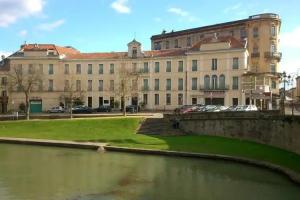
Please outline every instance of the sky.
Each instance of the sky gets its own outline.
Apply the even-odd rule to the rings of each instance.
[[[282,20],[280,43],[280,50],[283,54],[281,65],[281,70],[300,75],[300,0],[244,0],[240,1],[234,0],[228,0],[224,1],[218,0],[213,1],[201,0],[85,0],[0,0],[0,55],[8,55],[13,52],[18,50],[25,41],[28,43],[48,43],[66,46],[72,46],[81,51],[81,52],[126,51],[128,42],[135,38],[142,43],[144,50],[149,50],[151,47],[150,37],[155,34],[160,34],[164,28],[167,32],[173,30],[180,30],[247,18],[251,15],[268,12],[279,14]]]

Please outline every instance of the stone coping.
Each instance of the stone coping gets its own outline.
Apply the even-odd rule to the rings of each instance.
[[[45,146],[62,147],[75,148],[84,149],[99,150],[101,151],[108,150],[106,151],[124,152],[141,154],[160,155],[168,156],[181,157],[199,158],[220,160],[237,162],[243,164],[249,164],[254,166],[266,168],[280,173],[286,175],[289,179],[295,183],[300,185],[300,174],[294,171],[284,167],[274,164],[267,162],[238,157],[215,154],[196,153],[162,150],[157,150],[137,148],[120,147],[108,145],[107,143],[80,142],[66,141],[54,140],[34,139],[20,138],[16,138],[0,137],[0,143],[20,144]]]

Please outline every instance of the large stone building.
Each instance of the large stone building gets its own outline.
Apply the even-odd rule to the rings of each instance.
[[[185,104],[213,104],[230,105],[257,103],[266,107],[274,95],[278,93],[278,80],[276,74],[280,58],[277,54],[278,36],[280,25],[280,21],[277,15],[271,14],[265,14],[251,17],[247,20],[243,20],[205,27],[153,36],[152,40],[153,50],[143,51],[140,43],[134,40],[128,44],[128,50],[124,52],[96,53],[83,53],[71,47],[62,47],[52,44],[24,44],[17,52],[5,59],[0,67],[1,89],[0,102],[1,112],[17,109],[20,104],[24,102],[24,95],[16,85],[9,85],[9,74],[16,69],[21,70],[24,77],[35,67],[40,72],[42,79],[32,92],[30,99],[32,106],[39,105],[39,110],[46,110],[53,106],[61,104],[66,104],[66,100],[70,93],[66,88],[73,88],[75,96],[81,97],[85,104],[91,107],[97,107],[104,104],[114,105],[116,101],[122,102],[119,88],[121,83],[120,76],[120,69],[125,68],[133,73],[135,77],[130,79],[131,85],[130,97],[126,100],[128,104],[143,104],[148,110],[169,110]]]

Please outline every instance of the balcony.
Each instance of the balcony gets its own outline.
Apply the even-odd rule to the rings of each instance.
[[[229,88],[229,85],[225,85],[216,87],[209,86],[209,87],[202,85],[200,87],[200,91],[222,91],[229,90],[230,86]]]
[[[257,53],[251,53],[251,58],[259,58],[260,57],[260,53],[259,52]]]
[[[265,52],[264,57],[268,59],[276,59],[274,60],[280,61],[282,57],[282,53],[280,52]]]

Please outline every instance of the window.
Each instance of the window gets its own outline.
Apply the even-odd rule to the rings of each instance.
[[[178,95],[178,105],[183,105],[183,95],[184,94],[180,93]]]
[[[137,63],[132,63],[132,72],[136,73],[137,71]]]
[[[187,46],[190,47],[191,45],[191,37],[187,37]]]
[[[42,74],[43,74],[43,64],[39,64],[39,73]]]
[[[239,87],[239,82],[238,77],[233,77],[233,83],[232,88],[233,90],[237,90]]]
[[[1,81],[1,85],[6,86],[7,84],[7,77],[2,77]]]
[[[99,64],[99,72],[98,70],[99,74],[103,74],[103,64]]]
[[[253,37],[255,38],[259,37],[259,31],[258,27],[254,27],[253,30]]]
[[[33,64],[29,64],[28,71],[29,74],[33,74],[34,73],[34,69]]]
[[[178,39],[175,39],[174,43],[174,47],[176,48],[180,47],[178,45]]]
[[[134,48],[132,50],[132,56],[133,58],[137,58],[137,50],[138,49]]]
[[[88,90],[87,88],[88,91],[92,91],[92,80],[88,80]]]
[[[114,64],[110,64],[110,74],[114,74]]]
[[[103,80],[99,80],[98,84],[99,82],[98,89],[99,91],[103,91]]]
[[[215,59],[212,59],[212,70],[217,70],[217,59],[213,58]]]
[[[238,69],[239,67],[239,58],[238,57],[234,57],[233,60],[232,70],[233,69]]]
[[[204,89],[210,89],[210,76],[208,75],[207,74],[204,78]]]
[[[48,74],[50,75],[54,74],[53,65],[54,64],[49,64],[48,69]]]
[[[197,60],[192,60],[192,71],[197,71]]]
[[[88,64],[88,74],[92,74],[93,72],[93,68],[92,64]]]
[[[166,72],[171,72],[171,61],[167,61],[166,64]]]
[[[276,89],[276,81],[272,80],[271,84],[271,88],[274,89]]]
[[[148,94],[143,94],[143,101],[144,105],[147,105],[148,103]]]
[[[155,105],[159,105],[159,94],[155,94]]]
[[[217,80],[218,79],[216,75],[213,75],[212,78],[212,89],[218,89],[218,85]]]
[[[237,106],[238,104],[238,98],[232,98],[232,106]]]
[[[69,64],[65,64],[64,69],[64,74],[69,74]]]
[[[143,82],[143,89],[144,91],[148,91],[149,90],[148,79],[144,79]]]
[[[81,64],[76,64],[76,74],[81,74]]]
[[[277,35],[276,27],[273,25],[271,28],[271,36],[274,37]]]
[[[64,87],[64,91],[68,91],[70,86],[69,81],[70,80],[65,80]]]
[[[276,45],[275,44],[271,44],[271,48],[270,49],[271,53],[273,53],[277,51]]]
[[[153,88],[157,91],[158,91],[160,86],[159,87],[160,83],[159,85],[159,79],[155,79],[155,88]]]
[[[276,65],[275,64],[271,64],[270,67],[271,74],[272,73],[276,73]]]
[[[114,80],[110,80],[110,91],[114,91]]]
[[[166,105],[171,105],[171,94],[167,93],[166,96]]]
[[[38,83],[39,81],[38,85],[38,89],[39,91],[43,91],[43,80],[39,80]]]
[[[219,88],[221,89],[225,89],[225,77],[223,74],[219,76]]]
[[[81,80],[76,80],[76,91],[81,91]]]
[[[183,78],[179,78],[178,81],[178,90],[181,91],[183,90]]]
[[[243,28],[241,29],[240,30],[240,38],[243,39],[247,37],[247,34],[245,29]]]
[[[178,61],[178,72],[183,72],[183,61]]]
[[[256,46],[254,46],[253,49],[253,53],[255,54],[259,53],[258,47]]]
[[[155,73],[159,73],[160,69],[160,67],[159,62],[155,62]]]
[[[192,98],[192,105],[196,105],[197,103],[197,98]]]
[[[169,49],[169,41],[166,41],[166,49]]]
[[[192,78],[192,90],[197,90],[197,78]]]
[[[154,45],[154,49],[156,50],[160,50],[161,48],[161,42],[155,42]]]
[[[92,103],[92,97],[88,97],[88,107],[90,107],[91,108],[93,104]]]
[[[49,80],[48,83],[48,90],[49,92],[53,91],[53,80]]]
[[[171,79],[166,79],[166,90],[171,90]]]
[[[144,62],[144,67],[143,71],[144,73],[148,73],[149,71],[149,69],[148,62]]]

